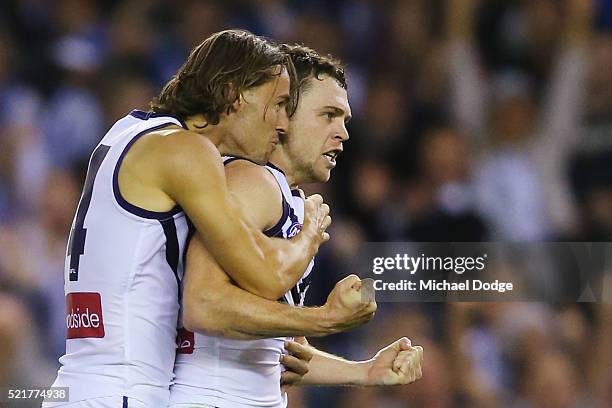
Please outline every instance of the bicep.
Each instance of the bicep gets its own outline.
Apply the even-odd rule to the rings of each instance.
[[[183,285],[182,314],[183,324],[188,330],[218,335],[223,335],[223,329],[229,322],[225,320],[227,313],[236,310],[237,306],[233,304],[235,297],[228,294],[237,289],[230,278],[226,275],[205,246],[199,236],[195,235],[192,239],[187,250],[186,267]]]
[[[185,283],[186,290],[193,290],[197,291],[204,290],[208,290],[209,287],[224,283],[231,283],[231,279],[222,269],[207,249],[200,237],[196,235],[191,240],[188,247],[186,260]],[[211,285],[206,286],[207,282]]]
[[[185,275],[183,287],[183,297],[185,314],[197,313],[198,306],[201,299],[213,300],[221,294],[222,288],[226,285],[232,285],[231,279],[226,275],[207,249],[199,236],[195,235],[190,241],[187,252]]]

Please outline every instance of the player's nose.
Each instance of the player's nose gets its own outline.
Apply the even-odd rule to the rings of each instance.
[[[289,118],[286,109],[281,109],[278,116],[277,121],[276,130],[280,133],[286,133],[288,132],[289,122]]]
[[[343,142],[347,141],[349,138],[349,134],[344,123],[343,123],[340,129],[338,129],[338,130],[334,136],[334,138]]]

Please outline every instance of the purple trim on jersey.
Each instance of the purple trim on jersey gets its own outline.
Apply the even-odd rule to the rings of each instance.
[[[128,405],[128,397],[124,396],[123,397],[123,401],[122,408],[129,408]]]
[[[131,147],[139,138],[148,133],[176,123],[172,122],[166,122],[157,126],[144,130],[133,137],[123,150],[115,166],[113,177],[113,190],[115,198],[122,208],[129,212],[142,218],[164,220],[182,212],[182,208],[177,205],[169,211],[163,212],[151,211],[137,206],[130,203],[122,196],[119,188],[118,179],[119,170],[125,156]]]
[[[269,162],[265,165],[272,168],[280,172],[284,175],[285,175],[284,171],[279,168],[270,162]]]
[[[186,218],[188,229],[188,231],[183,251],[182,255],[183,265],[183,270],[186,271],[187,257],[187,251],[189,247],[190,242],[193,237],[193,236],[196,231],[196,229],[194,225],[187,215]],[[183,290],[181,289],[183,288],[179,287],[179,291]]]
[[[67,252],[70,256],[70,260],[69,281],[78,281],[80,256],[84,254],[85,242],[87,232],[87,228],[84,228],[84,222],[90,206],[96,177],[102,163],[110,150],[110,146],[106,145],[100,144],[94,151],[91,157],[82,196],[77,209],[74,225],[70,232]]]
[[[282,195],[282,203],[283,211],[281,217],[275,225],[269,229],[263,232],[266,236],[271,237],[283,237],[282,227],[285,223],[286,220],[290,213],[291,209],[289,205]]]
[[[299,191],[300,190],[294,189],[296,190],[291,190],[291,192],[292,196],[296,197],[300,197],[301,199],[301,195]]]
[[[261,166],[261,165],[247,158],[242,157],[238,156],[228,156],[228,158],[223,162],[224,166],[234,161],[240,160],[244,160],[252,163],[256,165]]]
[[[166,240],[166,261],[173,271],[178,287],[178,303],[181,304],[182,298],[181,283],[178,274],[179,252],[179,246],[176,225],[173,217],[163,220],[159,220],[160,223],[163,229]]]
[[[286,201],[282,193],[282,189],[281,188],[282,206],[283,211],[281,216],[275,225],[269,229],[268,229],[263,232],[266,236],[271,237],[282,237],[282,228],[288,216],[291,209],[289,205]],[[241,160],[245,160],[257,164],[248,159],[241,157],[235,156],[231,156],[224,160],[223,164],[225,166],[234,161]],[[266,165],[272,167],[282,172],[282,171],[269,163]]]
[[[150,111],[146,112],[141,110],[134,110],[130,112],[131,117],[132,116],[142,120],[147,120],[150,118],[168,117],[177,120],[183,128],[187,129],[187,126],[183,120],[174,116],[167,114],[154,112]]]
[[[289,213],[288,215],[292,222],[293,223],[299,223],[298,217],[296,215],[293,209],[294,208],[289,207],[288,209]]]

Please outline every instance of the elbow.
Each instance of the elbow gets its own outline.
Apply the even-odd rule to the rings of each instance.
[[[208,336],[230,338],[228,339],[247,340],[251,338],[245,336],[241,333],[236,331],[219,319],[212,318],[212,316],[206,313],[196,317],[193,314],[183,313],[183,326],[186,330],[203,334]]]
[[[283,276],[277,275],[275,276],[271,274],[268,280],[264,282],[256,287],[245,289],[253,294],[265,299],[274,301],[278,300],[284,296],[286,292],[290,290],[292,286],[288,286],[288,283],[284,282]]]
[[[252,293],[260,297],[270,300],[276,301],[283,297],[297,282],[291,281],[290,277],[293,272],[285,265],[286,255],[283,251],[277,250],[267,253],[268,264],[267,262],[266,270],[270,272],[266,274],[266,279],[258,285],[259,287],[254,291],[248,290]]]
[[[289,278],[291,272],[282,266],[284,258],[282,251],[269,251],[267,255],[258,262],[253,262],[248,265],[248,270],[244,270],[242,274],[230,274],[235,284],[244,290],[252,294],[265,299],[275,301],[281,298],[294,286],[296,282],[291,282]]]
[[[210,336],[244,340],[251,339],[238,331],[232,326],[231,321],[227,316],[227,311],[221,308],[216,308],[214,302],[195,299],[184,299],[183,303],[182,322],[183,327],[188,331],[195,332]],[[217,299],[218,303],[224,300]]]
[[[271,290],[270,297],[267,299],[273,300],[277,300],[281,298],[297,284],[297,282],[291,282],[287,277],[287,273],[283,272],[278,272],[276,279],[276,284]]]
[[[297,282],[293,282],[289,277],[292,273],[285,268],[281,267],[282,263],[280,254],[276,254],[277,261],[276,262],[277,267],[269,270],[274,272],[270,273],[265,285],[265,288],[257,295],[269,300],[278,300],[294,287]]]
[[[191,332],[201,332],[201,327],[202,325],[199,319],[191,312],[189,312],[189,309],[183,305],[182,320],[181,325],[187,330]]]
[[[223,336],[225,331],[229,328],[223,326],[222,321],[214,316],[215,312],[211,304],[207,304],[210,302],[198,302],[191,300],[184,299],[182,315],[182,324],[185,329],[192,332],[196,332],[212,336]]]
[[[263,278],[244,280],[237,280],[236,282],[239,287],[252,294],[265,299],[275,301],[284,296],[286,292],[290,290],[293,287],[292,282],[288,282],[288,280],[283,272],[267,273]]]

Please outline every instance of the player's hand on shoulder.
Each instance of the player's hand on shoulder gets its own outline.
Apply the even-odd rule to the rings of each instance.
[[[370,289],[363,285],[363,281],[353,274],[348,276],[337,283],[328,296],[326,303],[323,307],[326,311],[326,317],[334,332],[339,332],[349,330],[364,324],[373,318],[377,309],[377,305],[373,298],[373,294]]]
[[[323,202],[322,196],[318,194],[315,194],[305,198],[304,211],[304,222],[301,233],[307,234],[312,238],[314,243],[317,247],[329,240],[329,234],[325,231],[331,223],[330,209],[328,205]]]
[[[364,385],[398,385],[409,384],[418,380],[422,377],[423,348],[420,346],[413,346],[408,338],[404,337],[382,349],[368,362],[369,367]]]

